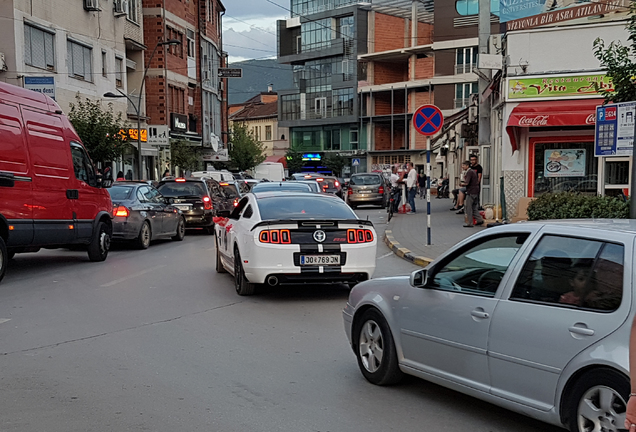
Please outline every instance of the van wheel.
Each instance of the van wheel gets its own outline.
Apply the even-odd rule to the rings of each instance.
[[[111,240],[111,234],[107,224],[101,221],[97,225],[92,240],[87,249],[89,258],[91,261],[96,262],[104,261],[107,257],[110,248]]]
[[[172,237],[172,240],[178,241],[182,241],[184,239],[185,235],[185,220],[182,216],[179,220],[177,227],[177,231],[175,235],[175,236]]]
[[[7,264],[8,266],[9,257],[5,243],[3,238],[1,236],[0,238],[0,281],[2,280],[6,272]]]
[[[146,220],[142,226],[140,230],[139,234],[135,242],[137,248],[142,249],[146,249],[149,247],[151,239],[151,230],[150,225]]]

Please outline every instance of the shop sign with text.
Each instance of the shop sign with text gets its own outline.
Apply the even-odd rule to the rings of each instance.
[[[587,97],[599,95],[599,89],[610,91],[614,90],[611,78],[603,74],[582,74],[577,75],[553,75],[536,77],[516,77],[508,78],[507,83],[507,100],[549,100],[565,98],[568,99],[580,97]]]
[[[138,134],[136,128],[131,128],[127,129],[121,129],[119,133],[122,137],[124,140],[137,141]],[[140,130],[141,134],[140,135],[140,141],[143,142],[147,142],[147,129],[143,128],[141,129]]]

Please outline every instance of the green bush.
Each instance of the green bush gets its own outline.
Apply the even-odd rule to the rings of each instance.
[[[588,196],[575,193],[566,192],[554,194],[547,193],[542,195],[535,199],[529,204],[527,212],[529,220],[562,219],[593,218],[619,218],[623,219],[629,217],[629,204],[620,198],[604,196]]]

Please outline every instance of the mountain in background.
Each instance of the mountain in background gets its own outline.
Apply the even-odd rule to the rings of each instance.
[[[250,60],[233,63],[228,67],[233,68],[243,68],[243,78],[232,78],[228,79],[229,85],[229,98],[230,104],[241,103],[247,100],[261,92],[266,92],[269,84],[273,84],[274,91],[292,88],[292,73],[291,66],[279,64],[276,59],[267,59],[263,60]]]

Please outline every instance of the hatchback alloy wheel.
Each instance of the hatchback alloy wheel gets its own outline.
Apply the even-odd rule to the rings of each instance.
[[[621,395],[615,390],[609,387],[601,385],[597,385],[592,387],[584,394],[579,403],[577,415],[578,430],[581,432],[613,432],[624,429],[624,424],[626,416],[626,403]]]
[[[359,350],[362,363],[366,370],[372,373],[376,372],[381,366],[383,358],[384,346],[384,342],[381,330],[376,322],[372,320],[369,320],[364,323],[360,333]]]

